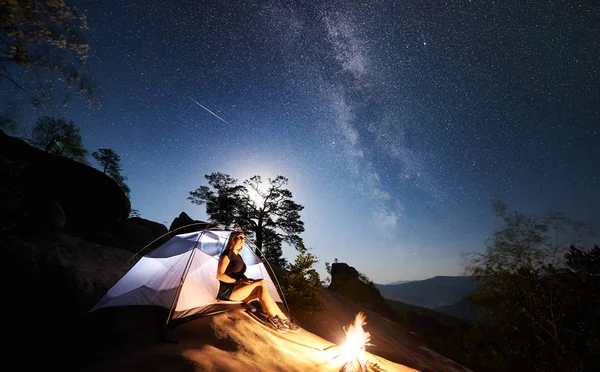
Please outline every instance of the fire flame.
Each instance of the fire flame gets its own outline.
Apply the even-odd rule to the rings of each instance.
[[[346,340],[340,351],[339,357],[342,363],[340,370],[341,372],[360,371],[368,371],[368,361],[365,352],[365,346],[370,345],[370,333],[364,331],[362,326],[366,325],[366,316],[360,311],[356,316],[354,323],[350,325],[347,330],[345,328],[346,336]]]

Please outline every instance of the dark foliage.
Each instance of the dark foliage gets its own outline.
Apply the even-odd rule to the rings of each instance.
[[[40,117],[37,121],[32,131],[31,140],[31,144],[49,153],[69,158],[78,161],[82,163],[86,163],[87,150],[83,146],[81,137],[79,133],[79,129],[73,121],[68,122],[63,118]]]
[[[263,257],[272,265],[282,268],[286,267],[286,260],[282,257],[283,253],[282,248],[282,243],[283,239],[271,229],[265,229],[263,232],[263,240],[261,252]]]
[[[286,266],[286,273],[282,276],[281,283],[282,290],[288,303],[295,308],[309,310],[319,310],[323,307],[319,300],[318,293],[323,289],[323,284],[318,273],[313,266],[318,262],[317,257],[310,253],[308,249],[303,249],[297,256],[295,262]]]
[[[211,220],[228,226],[234,225],[237,221],[240,212],[241,200],[243,197],[244,187],[241,185],[237,185],[237,180],[228,175],[221,173],[214,173],[204,176],[210,186],[201,186],[194,191],[190,192],[188,199],[194,204],[201,205],[206,204],[206,214],[210,216]]]
[[[221,173],[213,173],[205,176],[210,186],[202,186],[191,192],[188,198],[192,203],[199,205],[206,204],[206,212],[210,217],[211,221],[229,226],[240,227],[248,234],[252,234],[260,257],[265,258],[275,265],[283,267],[285,260],[282,256],[282,243],[286,242],[301,252],[304,247],[300,235],[304,230],[304,224],[300,217],[300,212],[304,207],[294,202],[292,192],[285,188],[289,180],[281,175],[268,180],[268,185],[264,186],[260,176],[254,176],[238,185],[237,180],[228,175]]]
[[[125,182],[128,178],[121,175],[122,167],[120,164],[120,156],[113,150],[109,148],[100,148],[99,150],[92,153],[92,157],[94,157],[101,165],[103,169],[103,173],[107,174],[117,182],[128,198],[130,197],[130,188]]]
[[[587,230],[584,225],[573,221],[562,215],[554,213],[539,217],[507,212],[503,204],[496,204],[496,212],[503,222],[493,236],[486,252],[472,256],[468,269],[477,277],[478,285],[469,299],[490,322],[492,326],[484,326],[479,322],[465,336],[465,342],[471,349],[470,358],[485,363],[488,370],[573,371],[584,371],[591,370],[600,363],[600,342],[597,316],[600,311],[600,287],[598,263],[600,259],[600,249],[596,246],[586,252],[571,244],[565,247],[565,243],[581,241]]]
[[[467,356],[468,349],[463,345],[463,334],[469,330],[471,324],[467,321],[426,308],[392,300],[385,300],[395,313],[397,322],[409,330],[417,334],[433,350],[463,365],[479,370],[481,365],[468,359]]]
[[[65,105],[71,91],[86,94],[87,101],[91,102],[91,86],[87,71],[87,63],[89,47],[83,36],[83,32],[88,28],[85,15],[77,9],[66,4],[64,0],[30,0],[26,1],[0,1],[0,78],[15,87],[17,93],[26,95],[35,106],[45,102],[52,105],[55,97],[55,82],[60,79],[66,84],[67,92],[62,99]],[[27,81],[20,81],[13,75],[18,70],[27,70],[32,78]]]
[[[94,158],[101,164],[104,175],[105,174],[113,172],[120,172],[122,169],[120,163],[120,156],[113,150],[109,148],[100,148],[99,150],[92,153],[92,157]]]

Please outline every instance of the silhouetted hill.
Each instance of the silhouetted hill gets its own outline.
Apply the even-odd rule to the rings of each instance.
[[[347,298],[377,313],[394,321],[394,313],[388,305],[385,299],[378,290],[375,284],[371,282],[366,282],[360,279],[359,272],[353,267],[340,262],[331,264],[331,282],[327,289],[331,291],[339,293],[343,295]]]
[[[470,327],[470,322],[435,310],[392,300],[386,300],[387,304],[393,309],[396,321],[412,333],[428,341],[433,349],[454,360],[468,367],[477,368],[476,366],[470,366],[465,356],[468,352],[463,343],[463,335]]]
[[[469,276],[437,276],[425,280],[408,282],[403,284],[389,285],[375,284],[382,296],[387,299],[403,302],[409,304],[430,308],[437,308],[454,304],[460,301],[474,290],[475,286],[474,278]]]
[[[396,281],[391,283],[385,284],[388,285],[393,285],[404,284],[412,281],[408,280],[398,280],[400,281]]]
[[[467,329],[470,325],[470,323],[463,319],[447,314],[441,312],[436,309],[431,309],[419,306],[404,303],[399,301],[391,300],[386,300],[387,304],[393,309],[400,321],[400,324],[407,326],[412,332],[423,334],[428,332],[424,331],[425,328],[448,327],[456,329],[461,328]],[[417,326],[421,323],[422,327]],[[437,334],[439,337],[441,334]]]
[[[467,320],[471,321],[478,318],[477,310],[464,298],[455,304],[438,307],[433,309],[436,311],[453,316],[458,318]]]

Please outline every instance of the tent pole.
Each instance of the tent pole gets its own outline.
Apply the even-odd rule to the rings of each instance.
[[[290,316],[292,315],[289,307],[286,300],[282,289],[275,273],[267,259],[263,252],[255,245],[256,249],[260,252],[262,257],[264,258],[264,262],[266,262],[271,272],[271,274],[277,284],[277,289],[278,289],[283,300],[285,306]],[[257,256],[257,258],[259,258],[260,259],[261,258]]]
[[[117,269],[113,276],[115,275],[121,270],[134,258],[138,255],[144,250],[157,241],[161,239],[165,236],[171,233],[187,227],[198,225],[206,225],[205,229],[214,224],[210,223],[202,222],[196,222],[198,223],[194,223],[179,227],[175,229],[171,230],[155,239],[137,252],[131,257],[122,265]]]
[[[202,231],[199,236],[191,253],[185,268],[180,279],[177,289],[177,291],[173,299],[162,333],[163,339],[166,339],[166,334],[169,323],[173,314],[174,309],[182,288],[184,280],[188,273],[190,268],[193,257],[200,241],[204,233],[208,229],[209,225],[207,225]]]

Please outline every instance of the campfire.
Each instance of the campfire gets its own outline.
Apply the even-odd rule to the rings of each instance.
[[[349,325],[347,329],[343,328],[346,334],[346,339],[344,344],[335,348],[340,351],[332,359],[340,363],[340,372],[368,372],[370,368],[374,370],[379,370],[376,364],[370,363],[365,352],[365,347],[370,345],[370,333],[364,331],[363,326],[366,325],[366,316],[360,311],[356,316],[353,324]]]

